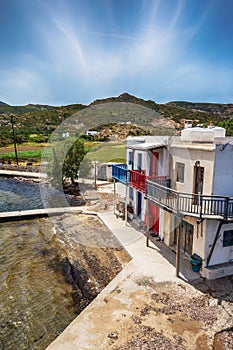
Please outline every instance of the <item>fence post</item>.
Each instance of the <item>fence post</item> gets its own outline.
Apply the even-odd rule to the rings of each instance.
[[[177,213],[180,209],[180,199],[179,192],[175,193],[177,194],[176,209]]]
[[[116,186],[115,177],[114,179],[114,198],[113,202],[114,208],[114,216],[116,213]]]
[[[203,198],[200,191],[199,193],[198,191],[198,204],[199,218],[200,220],[202,217],[202,206]]]
[[[147,199],[147,231],[146,240],[146,244],[147,248],[149,246],[149,242],[150,228],[150,202],[148,198]]]
[[[177,238],[176,246],[177,245],[176,249],[177,247],[176,252],[176,277],[179,277],[180,263],[180,230],[181,232],[180,222],[179,224]]]
[[[229,201],[229,197],[227,197],[226,199],[225,197],[225,201],[224,205],[225,203],[224,208],[224,219],[227,220],[228,219],[228,215]]]
[[[125,204],[125,224],[127,227],[127,210],[128,196],[128,186],[126,183],[126,189]]]

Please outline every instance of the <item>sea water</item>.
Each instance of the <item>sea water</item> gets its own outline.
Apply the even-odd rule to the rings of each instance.
[[[0,349],[8,350],[45,349],[48,344],[73,320],[78,313],[72,298],[72,288],[70,284],[66,283],[62,270],[60,251],[54,235],[54,230],[53,223],[47,218],[16,222],[0,223]]]
[[[122,248],[106,227],[102,226],[96,217],[73,215],[68,213],[59,216],[28,220],[23,220],[0,223],[0,350],[44,350],[110,281],[122,269],[122,263],[127,262],[128,258]],[[38,184],[11,179],[0,178],[0,212],[42,208],[47,204],[60,207],[64,200],[64,195],[50,188],[42,188],[48,197],[44,196],[41,201],[41,188]]]
[[[49,218],[31,220],[0,223],[0,349],[8,350],[44,349],[74,318],[79,312],[74,304],[72,296],[72,286],[66,282],[62,269],[61,249],[56,238],[54,224]],[[0,178],[0,212],[44,208],[44,203],[41,199],[40,186],[36,183],[14,179]],[[54,200],[53,206],[60,206],[59,193],[53,190]],[[48,193],[52,191],[49,187]]]

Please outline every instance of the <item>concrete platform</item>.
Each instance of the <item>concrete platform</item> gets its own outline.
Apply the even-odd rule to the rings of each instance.
[[[39,178],[43,179],[47,178],[47,174],[38,172],[27,172],[15,170],[0,170],[0,176],[10,176],[14,177],[15,176],[19,177],[34,178]]]
[[[126,225],[122,219],[117,219],[113,213],[98,213],[99,218],[104,222],[132,258],[130,262],[85,310],[73,321],[55,341],[50,344],[47,350],[73,350],[77,349],[82,350],[91,350],[108,349],[106,337],[106,332],[111,329],[111,323],[114,318],[122,313],[126,312],[130,313],[130,304],[135,304],[135,300],[131,300],[131,295],[140,289],[135,281],[140,280],[158,282],[177,282],[181,283],[183,279],[195,280],[201,276],[197,273],[192,272],[191,267],[181,264],[182,271],[181,280],[175,276],[175,268],[174,264],[175,258],[174,253],[162,243],[156,245],[152,243],[150,248],[146,247],[146,238],[143,233],[137,231],[128,224]],[[108,300],[116,300],[115,309],[110,311],[108,307]],[[100,331],[104,328],[105,332]],[[119,307],[119,299],[121,304]],[[123,312],[121,309],[123,304]]]
[[[16,211],[6,212],[0,212],[0,221],[3,222],[14,220],[28,219],[37,217],[41,217],[57,215],[61,215],[66,213],[71,214],[78,214],[80,213],[92,215],[97,215],[97,212],[88,210],[88,208],[84,206],[69,206],[67,207],[43,208],[39,209],[29,210]]]

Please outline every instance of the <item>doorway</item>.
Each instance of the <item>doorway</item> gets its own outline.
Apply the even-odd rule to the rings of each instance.
[[[194,168],[194,194],[203,193],[204,174],[204,167],[199,166],[195,165]]]
[[[150,229],[152,229],[158,236],[159,232],[159,220],[160,212],[160,208],[155,205],[151,203],[150,204]]]
[[[157,152],[152,152],[151,157],[150,175],[150,176],[154,177],[158,176],[158,167],[159,157],[159,153]]]
[[[137,200],[137,216],[140,220],[141,219],[142,203],[142,193],[138,191]]]
[[[178,232],[176,231],[180,230],[180,248],[183,252],[189,254],[187,255],[192,255],[193,239],[194,227],[193,225],[188,223],[189,222],[182,221],[176,229],[174,233],[174,245],[176,245],[177,244],[176,239],[177,241],[177,236]]]

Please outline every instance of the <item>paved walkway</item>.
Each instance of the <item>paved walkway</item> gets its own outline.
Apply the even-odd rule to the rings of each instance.
[[[133,292],[137,293],[138,287],[135,283],[135,278],[150,279],[156,282],[177,282],[182,280],[175,277],[175,268],[174,264],[175,258],[175,254],[161,243],[155,245],[150,242],[151,248],[146,247],[146,238],[142,233],[137,231],[128,224],[126,225],[122,219],[117,219],[113,213],[99,213],[98,216],[102,220],[128,252],[132,259],[130,262],[100,294],[64,331],[55,341],[51,343],[47,350],[91,350],[108,349],[104,344],[106,336],[106,332],[102,332],[103,327],[108,327],[115,315],[120,312],[118,309],[118,302],[116,302],[114,310],[109,310],[106,304],[107,299],[116,297],[116,290],[124,291],[117,298],[121,298],[121,302],[130,304],[129,294]],[[185,279],[194,279],[199,278],[199,274],[192,272],[190,266],[180,265],[185,274],[180,276]]]
[[[82,206],[69,206],[67,207],[63,207],[45,208],[29,210],[24,210],[5,212],[0,212],[0,221],[7,221],[11,219],[16,219],[31,218],[39,216],[44,216],[57,215],[66,213],[71,214],[75,214],[80,213],[92,215],[97,215],[97,212],[88,210],[88,207]]]
[[[0,175],[13,176],[25,177],[30,178],[45,178],[48,176],[44,173],[34,172],[30,172],[15,170],[0,170]]]

